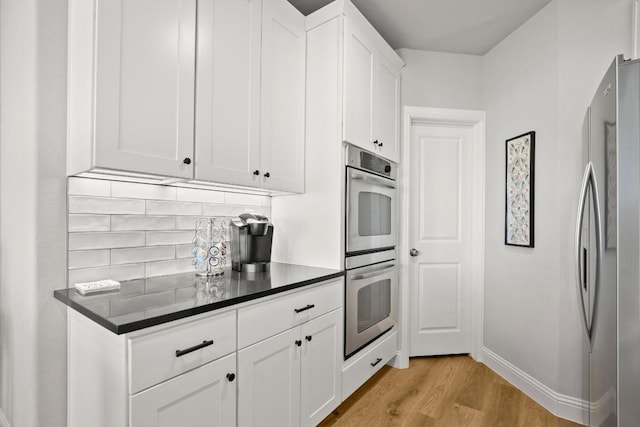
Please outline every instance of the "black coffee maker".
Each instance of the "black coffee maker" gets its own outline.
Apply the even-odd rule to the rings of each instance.
[[[265,216],[259,214],[245,213],[231,220],[230,225],[232,270],[243,272],[263,272],[270,271],[271,252],[273,233],[273,226]]]

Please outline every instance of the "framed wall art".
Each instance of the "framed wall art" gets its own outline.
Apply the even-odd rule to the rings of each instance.
[[[534,170],[535,148],[535,131],[531,131],[510,139],[506,140],[506,165],[505,224],[505,245],[527,247],[534,248]]]

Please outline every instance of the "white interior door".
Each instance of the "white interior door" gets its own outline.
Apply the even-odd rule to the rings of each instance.
[[[413,249],[410,261],[410,280],[409,284],[410,302],[410,356],[469,353],[471,349],[470,307],[471,233],[472,214],[471,210],[472,162],[472,130],[466,126],[421,124],[412,126],[411,148],[410,225],[409,243]]]

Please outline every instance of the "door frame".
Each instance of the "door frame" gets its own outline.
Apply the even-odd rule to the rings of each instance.
[[[476,110],[449,109],[439,108],[404,106],[402,119],[403,131],[402,138],[399,195],[399,211],[407,214],[399,215],[399,231],[398,256],[400,268],[399,279],[399,293],[400,315],[398,320],[399,336],[398,350],[393,367],[404,368],[409,367],[409,359],[410,261],[409,253],[410,247],[410,223],[408,213],[410,209],[409,199],[411,187],[410,176],[410,161],[412,153],[412,129],[414,125],[434,124],[466,127],[471,130],[472,140],[472,171],[473,183],[471,191],[472,197],[471,203],[473,214],[471,235],[472,241],[470,269],[472,279],[470,285],[471,358],[481,361],[483,341],[484,281],[485,168],[485,112]]]

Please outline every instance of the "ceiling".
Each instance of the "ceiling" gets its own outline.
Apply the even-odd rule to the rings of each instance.
[[[405,48],[455,53],[483,55],[552,0],[352,0],[355,5],[394,49]],[[297,8],[306,15],[331,2],[331,0],[288,0]]]

